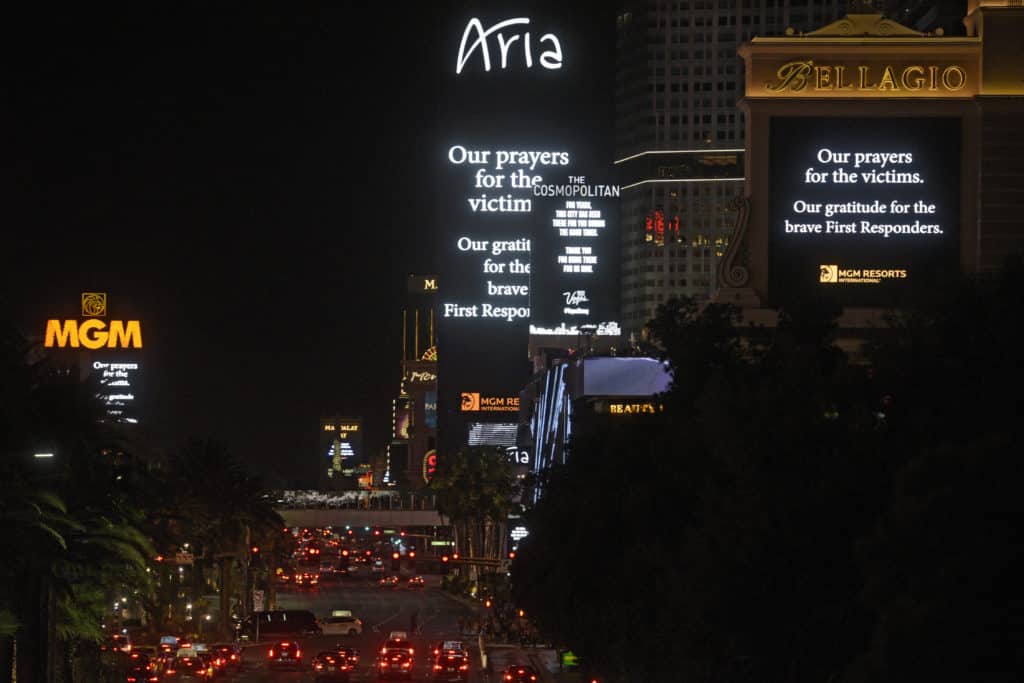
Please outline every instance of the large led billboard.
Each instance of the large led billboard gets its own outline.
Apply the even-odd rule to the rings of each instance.
[[[961,121],[956,118],[893,118],[773,117],[770,126],[771,208],[770,217],[771,300],[782,305],[811,294],[848,306],[894,306],[908,293],[959,270],[960,217]]]
[[[572,334],[584,322],[617,331],[618,303],[618,188],[612,183],[614,14],[583,3],[523,3],[499,8],[481,3],[451,3],[444,12],[438,44],[442,104],[435,152],[441,289],[437,301],[439,340],[438,405],[439,458],[468,442],[470,423],[509,421],[498,412],[476,416],[462,408],[465,395],[516,397],[532,373],[527,347],[532,334]]]

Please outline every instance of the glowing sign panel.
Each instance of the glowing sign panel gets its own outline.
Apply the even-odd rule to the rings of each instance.
[[[960,120],[955,118],[886,118],[883,123],[878,119],[779,117],[772,119],[770,132],[771,188],[771,213],[770,244],[772,300],[781,304],[814,291],[848,306],[896,305],[908,286],[921,287],[958,267],[960,208]]]
[[[76,320],[62,320],[51,319],[47,321],[44,342],[44,347],[77,348],[82,347],[92,350],[103,348],[142,348],[141,328],[138,320],[121,321],[116,319],[108,324],[96,318],[90,318],[80,323]]]
[[[464,30],[459,47],[456,63],[456,75],[460,74],[475,52],[479,55],[485,72],[490,72],[492,64],[490,47],[496,42],[500,61],[500,69],[504,70],[508,67],[510,51],[521,53],[526,68],[533,67],[534,55],[531,40],[531,33],[514,27],[528,26],[531,19],[522,17],[504,20],[485,30],[481,21],[477,18],[471,19]],[[541,36],[539,40],[540,45],[550,48],[540,53],[539,62],[543,68],[553,70],[562,68],[563,57],[560,42],[554,34],[548,33]],[[521,39],[521,44],[513,50],[513,45]],[[496,38],[493,44],[490,40],[492,35]],[[467,42],[474,37],[467,50]]]
[[[518,412],[520,400],[518,396],[483,396],[478,392],[462,392],[461,399],[460,408],[462,412]]]

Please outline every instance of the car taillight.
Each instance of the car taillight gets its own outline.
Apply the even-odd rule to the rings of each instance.
[[[271,648],[268,653],[268,657],[274,657],[274,650]]]
[[[318,663],[314,663],[314,668],[318,671],[322,670],[323,669],[323,665],[321,663],[317,662]]]
[[[136,683],[137,679],[134,677],[131,676],[127,677],[127,683]]]
[[[296,650],[295,657],[297,658],[301,658],[301,650]]]
[[[170,675],[176,673],[176,670],[172,668],[168,668],[165,672],[166,675]]]
[[[464,671],[468,670],[468,664],[463,664],[459,666],[459,670]]]
[[[159,677],[155,675],[148,678],[148,683],[158,683],[159,681]]]
[[[434,668],[435,671],[438,671],[442,669],[442,666],[439,664],[435,664],[433,668]]]
[[[505,676],[505,680],[507,681],[511,681],[512,679],[512,675],[510,674],[506,674]]]
[[[531,681],[536,681],[537,679],[535,675],[531,675],[530,678]]]
[[[232,654],[230,657],[230,658],[232,661],[237,659],[237,655],[236,654]]]

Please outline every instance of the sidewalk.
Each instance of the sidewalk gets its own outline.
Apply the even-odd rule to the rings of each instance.
[[[581,674],[574,672],[562,672],[557,651],[547,647],[521,647],[512,643],[486,642],[482,636],[463,634],[469,642],[473,642],[479,649],[481,665],[494,674],[489,680],[498,680],[497,676],[508,664],[529,664],[538,671],[540,683],[582,683]],[[441,592],[450,599],[471,609],[478,610],[482,607],[480,602],[464,596],[458,596],[442,590]]]
[[[491,680],[498,680],[495,676],[510,664],[527,664],[533,666],[538,672],[541,683],[569,683],[578,679],[575,674],[561,673],[559,669],[558,653],[553,648],[522,648],[516,645],[495,643],[483,643],[481,650],[481,659],[487,669],[493,673]]]

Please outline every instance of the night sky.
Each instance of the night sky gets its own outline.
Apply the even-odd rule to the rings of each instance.
[[[407,274],[436,271],[431,176],[439,106],[437,31],[445,11],[441,4],[361,5],[359,10],[284,2],[270,4],[180,3],[118,7],[43,8],[5,16],[8,58],[3,71],[3,240],[0,246],[0,304],[25,334],[41,335],[46,317],[77,317],[80,291],[108,291],[112,318],[140,317],[144,328],[148,426],[173,442],[190,435],[217,437],[271,481],[310,470],[320,415],[340,413],[366,417],[366,448],[381,449],[390,433],[390,400],[399,385],[401,313]]]

